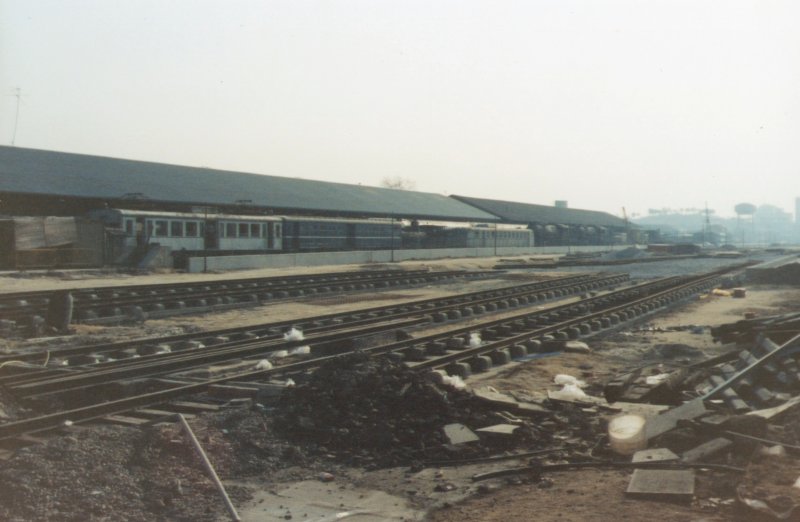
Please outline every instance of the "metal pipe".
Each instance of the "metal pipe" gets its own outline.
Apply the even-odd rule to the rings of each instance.
[[[224,486],[217,475],[211,463],[202,447],[196,437],[190,426],[183,415],[178,412],[177,417],[187,434],[195,449],[199,455],[206,470],[219,492],[233,520],[237,522],[242,521],[239,516],[226,491]]]

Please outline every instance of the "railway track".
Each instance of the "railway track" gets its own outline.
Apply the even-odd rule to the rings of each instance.
[[[683,300],[713,286],[725,272],[733,271],[733,267],[700,276],[665,278],[542,310],[529,311],[467,327],[457,327],[435,334],[393,342],[364,349],[366,353],[393,357],[420,371],[442,369],[452,374],[467,375],[472,372],[485,370],[513,359],[548,350],[551,342],[591,335]],[[305,372],[340,354],[320,356],[267,369],[246,371],[238,374],[192,382],[174,384],[168,388],[52,413],[0,425],[0,440],[10,441],[18,437],[56,428],[66,421],[85,422],[124,413],[138,419],[136,412],[207,391],[210,387],[259,381],[280,375],[298,378]],[[471,346],[468,339],[478,331],[484,341]]]
[[[70,366],[104,362],[110,356],[115,359],[125,358],[133,355],[144,356],[159,352],[169,352],[213,346],[231,342],[255,340],[280,340],[292,327],[310,334],[338,327],[364,325],[391,318],[396,319],[424,314],[434,322],[442,322],[476,314],[537,302],[626,282],[629,277],[625,274],[584,274],[455,295],[448,297],[417,300],[403,303],[297,319],[210,331],[103,344],[90,345],[61,349],[56,352],[35,352],[20,354],[0,355],[0,364],[13,360],[35,362],[51,360],[55,366],[64,361]],[[0,377],[0,385],[8,382],[7,377]]]
[[[257,305],[276,300],[312,295],[359,291],[381,288],[421,285],[457,279],[488,277],[497,271],[471,271],[383,270],[383,271],[326,273],[302,276],[257,278],[168,284],[81,288],[58,291],[43,291],[0,294],[0,320],[26,326],[43,324],[52,300],[69,291],[73,300],[73,322],[93,324],[111,324],[133,319],[159,318],[174,315],[200,313]]]
[[[56,372],[51,368],[0,377],[0,383],[18,395],[27,397],[52,391],[63,393],[67,390],[120,378],[153,376],[229,360],[288,350],[311,343],[320,352],[329,344],[340,344],[350,339],[420,326],[457,312],[460,318],[468,310],[482,313],[540,302],[555,298],[620,284],[628,280],[626,275],[602,274],[575,276],[442,298],[414,301],[402,304],[312,318],[307,321],[284,322],[195,334],[72,348],[54,354]],[[83,359],[111,353],[115,359],[100,363],[58,370],[58,360]],[[293,339],[285,332],[289,327],[303,333],[303,339]],[[42,360],[48,354],[38,353],[24,356],[29,360]],[[0,357],[0,363],[12,360],[14,356]],[[64,359],[65,351],[70,357]]]

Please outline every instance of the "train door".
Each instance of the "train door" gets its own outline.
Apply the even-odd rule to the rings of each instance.
[[[138,216],[140,217],[136,217],[135,227],[136,243],[136,247],[141,247],[145,246],[148,242],[148,236],[147,229],[144,217]]]
[[[204,249],[208,250],[219,249],[219,241],[218,236],[219,224],[217,220],[208,220],[205,222],[203,238],[204,236]]]
[[[274,229],[274,235],[273,248],[277,250],[282,250],[282,222],[276,222],[272,224]]]
[[[262,236],[266,242],[266,250],[274,250],[274,232],[273,228],[274,224],[270,222],[263,224]]]

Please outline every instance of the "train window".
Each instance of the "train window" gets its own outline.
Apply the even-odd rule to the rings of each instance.
[[[248,223],[239,223],[238,226],[238,233],[239,237],[249,237],[249,227]]]
[[[197,225],[199,225],[199,237],[204,237],[205,235],[205,223],[201,222]],[[210,229],[213,233],[214,228],[213,224],[210,225]]]
[[[147,220],[147,235],[148,237],[152,237],[153,235],[153,228],[154,228],[152,220]]]
[[[184,223],[181,221],[170,221],[170,237],[184,237]]]
[[[237,237],[236,229],[237,231],[236,223],[232,223],[228,222],[229,223],[225,223],[225,236],[230,238],[234,238]]]
[[[155,223],[154,236],[157,237],[167,237],[168,233],[168,221],[164,220],[157,220],[153,223]]]
[[[280,239],[281,237],[281,225],[279,224],[275,224],[275,237],[276,239]]]
[[[125,224],[125,231],[126,235],[131,236],[135,235],[134,234],[134,220],[132,219],[125,219],[124,226]]]
[[[261,228],[260,224],[256,223],[251,223],[250,226],[250,237],[261,237]]]
[[[198,237],[198,223],[193,221],[188,221],[185,225],[185,237]]]

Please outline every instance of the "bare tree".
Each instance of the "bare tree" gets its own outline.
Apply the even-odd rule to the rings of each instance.
[[[382,179],[381,183],[381,187],[386,188],[402,190],[414,190],[416,187],[416,183],[412,180],[408,178],[404,178],[400,176],[387,176]]]

